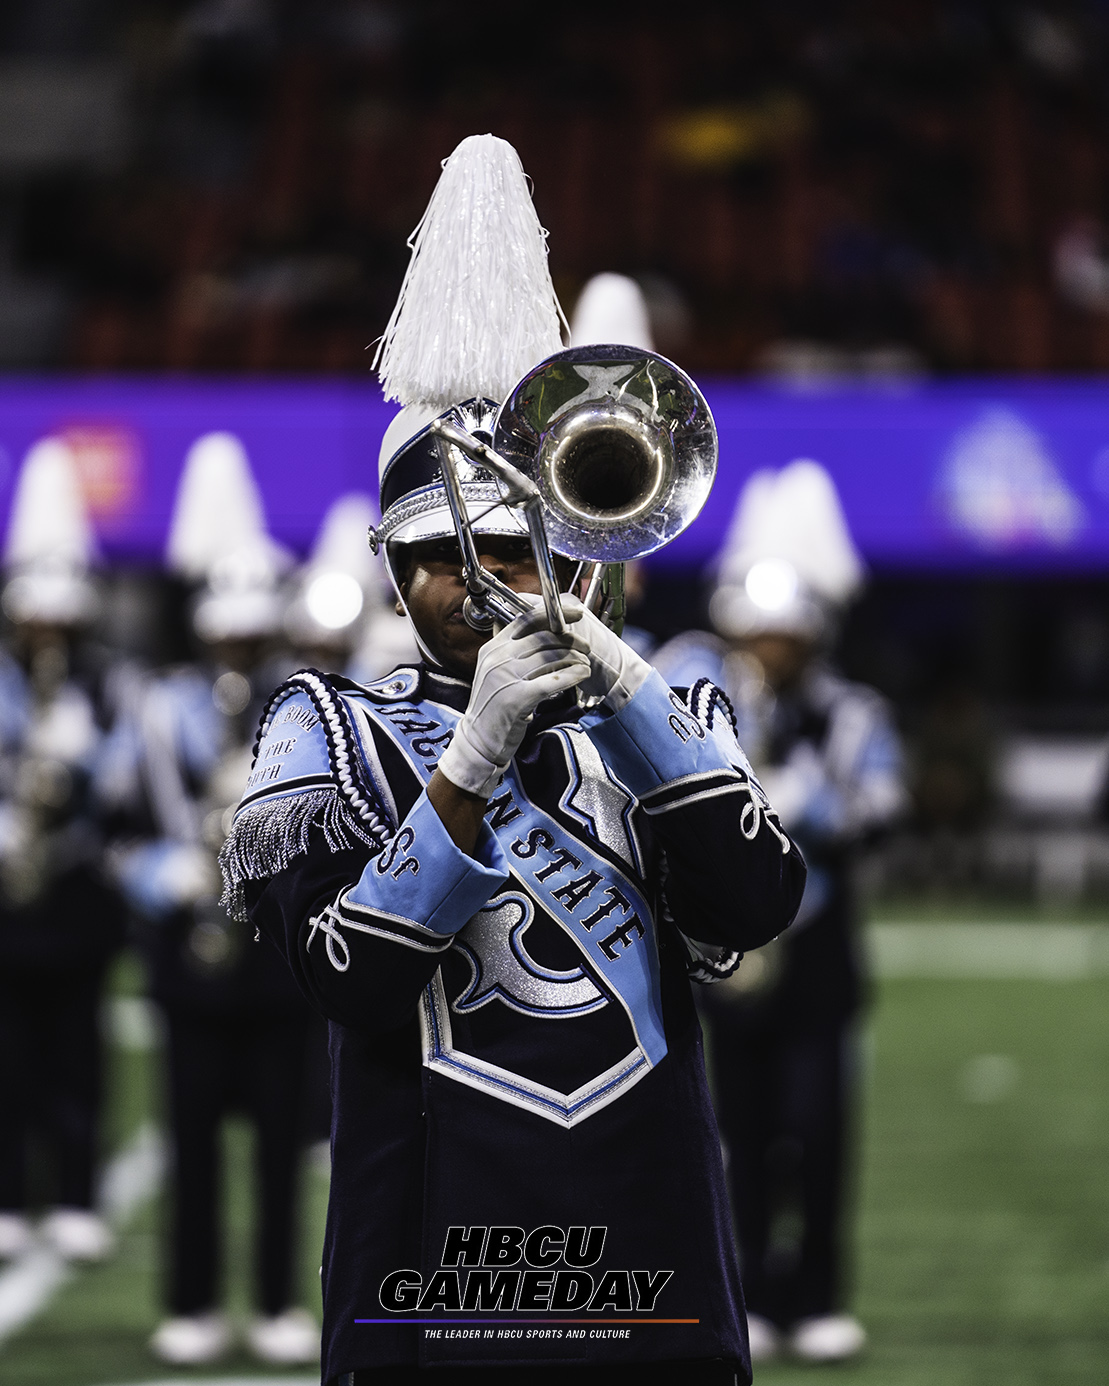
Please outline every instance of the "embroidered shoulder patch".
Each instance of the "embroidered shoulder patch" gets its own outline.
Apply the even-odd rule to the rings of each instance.
[[[304,688],[286,682],[273,698],[261,725],[253,763],[240,808],[264,797],[333,784],[334,778],[326,733],[320,716]]]

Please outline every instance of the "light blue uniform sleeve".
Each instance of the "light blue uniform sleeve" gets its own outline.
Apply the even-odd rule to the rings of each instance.
[[[620,713],[584,723],[607,765],[638,799],[649,801],[662,789],[683,787],[682,803],[747,784],[753,778],[750,767],[733,735],[725,714],[719,707],[707,728],[677,693],[670,689],[654,670]]]
[[[836,719],[849,718],[854,726],[846,754],[841,754],[835,723],[825,755],[821,757],[806,748],[800,748],[779,774],[791,777],[801,791],[793,794],[795,808],[783,816],[788,826],[810,841],[849,841],[892,822],[907,806],[902,748],[899,738],[882,704],[875,698],[855,697],[844,700],[836,711]]]
[[[472,856],[459,850],[424,792],[415,804],[388,846],[368,863],[358,881],[340,895],[332,911],[332,925],[369,933],[418,949],[437,950],[472,918],[508,880],[508,864],[499,842],[487,824],[483,824]]]

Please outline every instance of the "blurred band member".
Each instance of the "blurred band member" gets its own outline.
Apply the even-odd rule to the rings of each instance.
[[[392,589],[380,559],[369,550],[368,531],[378,518],[369,497],[353,492],[335,500],[326,514],[310,558],[299,577],[296,593],[285,615],[285,629],[300,664],[327,672],[343,673],[359,682],[371,681],[418,657],[407,621],[398,618]]]
[[[100,873],[103,842],[95,798],[96,765],[103,739],[93,682],[80,668],[78,638],[98,606],[88,569],[94,546],[72,456],[61,440],[49,438],[32,447],[20,475],[5,556],[9,576],[0,599],[10,627],[0,661],[0,1258],[18,1255],[33,1243],[27,1202],[44,1194],[53,1208],[41,1226],[42,1237],[67,1259],[94,1261],[108,1254],[114,1238],[93,1208],[102,1084],[99,1012],[107,965],[122,941],[122,903]],[[28,1144],[33,1135],[49,1180],[42,1189],[28,1189]]]
[[[332,503],[325,515],[309,560],[298,575],[295,592],[284,615],[284,627],[298,666],[346,675],[359,682],[370,682],[419,656],[406,620],[399,619],[392,588],[380,558],[369,549],[368,534],[379,517],[369,496],[350,492]],[[329,1091],[330,1066],[326,1023],[313,1010],[309,1044],[311,1109],[307,1115],[310,1137],[322,1154],[329,1143],[331,1119]]]
[[[255,729],[265,698],[290,668],[272,659],[284,612],[279,579],[289,559],[266,534],[261,506],[242,445],[230,434],[210,434],[195,443],[187,460],[169,540],[169,561],[182,576],[203,582],[193,610],[193,625],[206,650],[199,664],[168,671],[150,682],[113,736],[113,781],[125,787],[130,765],[129,805],[142,823],[142,838],[119,853],[123,883],[146,922],[143,938],[152,992],[165,1017],[168,1045],[168,1090],[173,1157],[172,1213],[167,1296],[170,1314],[150,1340],[154,1354],[172,1364],[198,1364],[216,1360],[232,1347],[233,1330],[221,1308],[222,1231],[221,1131],[224,1115],[240,1110],[254,1126],[256,1179],[255,1266],[257,1315],[247,1329],[246,1344],[258,1358],[277,1363],[304,1363],[318,1356],[318,1330],[309,1313],[294,1306],[300,1153],[305,1133],[306,1079],[311,1017],[282,962],[221,908],[217,855],[249,772]]]
[[[901,750],[887,707],[876,692],[840,677],[825,659],[838,613],[861,584],[862,572],[829,476],[813,462],[796,462],[778,474],[760,473],[746,486],[726,548],[709,612],[720,637],[698,632],[678,637],[655,660],[669,683],[687,686],[706,675],[725,688],[736,708],[741,742],[808,865],[807,886],[796,922],[780,940],[746,957],[734,979],[704,998],[718,1115],[730,1155],[729,1175],[754,1357],[769,1358],[784,1346],[805,1360],[828,1361],[851,1357],[866,1343],[863,1327],[845,1312],[844,1231],[846,1163],[858,1066],[853,1027],[864,997],[851,878],[852,849],[899,813],[904,803]]]

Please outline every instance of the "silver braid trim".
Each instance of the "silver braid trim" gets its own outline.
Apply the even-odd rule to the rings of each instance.
[[[351,815],[336,788],[321,788],[256,803],[239,813],[220,853],[220,865],[224,880],[224,890],[221,902],[234,919],[246,920],[245,885],[248,880],[267,879],[283,870],[298,856],[308,852],[312,828],[322,829],[329,850],[335,852],[352,849],[361,843],[377,851],[380,847]]]
[[[727,979],[737,970],[743,955],[739,951],[723,945],[709,945],[693,939],[683,933],[681,936],[688,952],[687,973],[690,979],[702,984],[709,984]]]
[[[454,534],[454,527],[451,519],[444,486],[440,482],[410,493],[389,507],[375,533],[379,546],[387,543],[399,530],[427,513],[442,511],[444,516],[443,534]],[[504,505],[504,494],[495,482],[466,481],[461,483],[462,496],[466,502],[484,506]],[[522,534],[527,532],[522,520],[517,527]]]
[[[738,724],[733,705],[724,690],[706,678],[701,678],[690,689],[687,698],[687,705],[693,715],[711,731],[718,711],[723,715],[734,736],[738,737]]]
[[[376,845],[382,849],[393,835],[393,830],[383,816],[376,811],[360,788],[352,770],[352,753],[357,761],[358,754],[352,745],[353,733],[337,696],[326,680],[313,671],[303,671],[291,678],[290,683],[298,683],[306,689],[322,718],[332,760],[333,770],[339,782],[339,789]]]

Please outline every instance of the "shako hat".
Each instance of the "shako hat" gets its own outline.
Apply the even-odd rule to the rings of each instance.
[[[490,442],[494,418],[500,402],[530,369],[561,348],[565,321],[549,274],[545,231],[538,220],[518,153],[509,143],[490,134],[466,137],[448,158],[424,215],[410,240],[411,258],[397,303],[375,356],[386,398],[403,406],[386,431],[379,458],[381,522],[374,535],[392,575],[391,546],[454,534],[441,476],[438,446],[428,427],[438,417],[448,416],[483,441]],[[458,466],[461,489],[476,533],[526,535],[526,525],[515,511],[498,503],[502,494],[491,473],[467,461]]]

